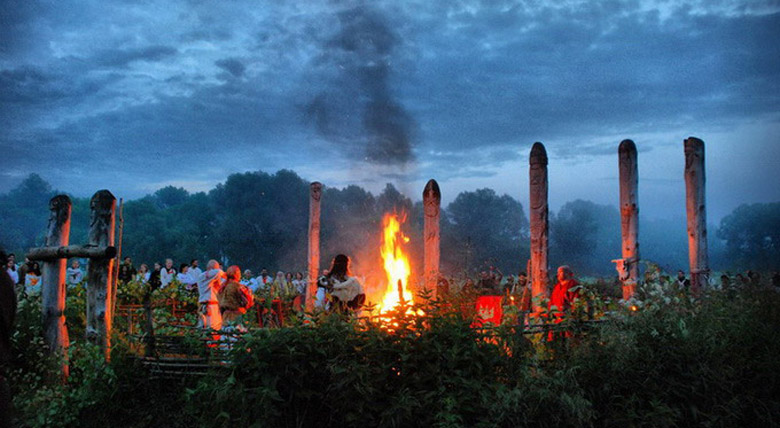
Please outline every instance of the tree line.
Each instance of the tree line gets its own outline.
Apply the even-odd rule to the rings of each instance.
[[[191,193],[182,188],[168,186],[146,196],[124,202],[123,254],[131,256],[136,264],[173,259],[178,262],[211,258],[253,269],[306,270],[309,183],[291,170],[281,170],[273,174],[261,171],[233,174],[208,192]],[[469,274],[494,267],[508,275],[524,271],[529,254],[529,223],[523,204],[509,195],[499,195],[491,188],[462,192],[442,210],[441,223],[442,271],[449,275]],[[322,202],[321,237],[323,268],[336,253],[351,255],[356,271],[381,265],[380,247],[382,215],[388,212],[406,213],[405,233],[409,236],[413,272],[420,272],[422,260],[423,209],[421,200],[414,201],[390,183],[377,196],[354,184],[344,188],[324,187]],[[616,207],[576,199],[563,205],[557,213],[550,212],[550,266],[568,264],[581,275],[615,275],[610,260],[620,258],[620,216]],[[768,270],[780,268],[780,203],[742,205],[722,220],[719,227],[711,226],[710,247],[712,269],[755,269]],[[15,188],[0,197],[0,246],[18,254],[43,243],[48,215],[48,201],[57,191],[38,174],[31,174]],[[668,270],[687,269],[687,242],[684,218],[661,220],[642,218],[640,222],[641,258],[656,262]],[[73,201],[71,243],[86,243],[89,217],[89,198],[71,197]]]

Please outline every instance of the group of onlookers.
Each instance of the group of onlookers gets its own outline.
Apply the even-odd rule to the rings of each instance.
[[[16,261],[15,254],[12,253],[7,256],[5,263],[6,270],[12,281],[19,286],[23,285],[28,292],[40,292],[41,280],[42,275],[40,265],[38,262],[25,258],[25,261],[17,266]]]
[[[195,288],[204,272],[200,267],[198,259],[193,259],[188,263],[182,263],[176,268],[172,259],[166,259],[164,264],[154,263],[151,271],[146,264],[141,264],[137,270],[133,265],[131,258],[127,256],[119,266],[118,278],[120,282],[135,281],[149,284],[154,288],[164,288],[175,280],[191,289]],[[302,272],[287,272],[279,271],[272,277],[264,267],[256,277],[251,270],[247,269],[239,273],[239,282],[247,287],[254,293],[260,291],[268,291],[279,297],[292,297],[305,294],[308,281]]]

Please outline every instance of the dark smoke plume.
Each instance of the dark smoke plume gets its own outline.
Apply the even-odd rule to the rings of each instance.
[[[342,12],[338,15],[340,26],[338,33],[323,44],[323,51],[318,65],[326,67],[332,77],[328,83],[328,87],[312,99],[306,107],[306,117],[314,123],[318,132],[329,140],[343,145],[351,156],[382,164],[404,164],[413,160],[413,133],[417,123],[393,96],[389,87],[391,57],[400,41],[379,13],[364,6],[360,6]]]

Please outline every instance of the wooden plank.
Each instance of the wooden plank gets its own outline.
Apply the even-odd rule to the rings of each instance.
[[[48,246],[35,248],[30,249],[26,257],[31,260],[46,261],[55,261],[61,259],[65,259],[78,257],[83,258],[88,258],[92,260],[101,259],[107,259],[115,257],[117,250],[114,246],[102,247],[82,245]]]

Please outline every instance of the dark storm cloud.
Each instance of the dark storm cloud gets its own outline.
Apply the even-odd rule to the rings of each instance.
[[[661,19],[656,12],[641,12],[626,2],[625,7],[617,10],[594,7],[576,9],[547,8],[537,11],[511,9],[483,8],[474,13],[455,14],[450,23],[425,34],[440,34],[452,41],[434,57],[418,65],[426,84],[426,98],[420,94],[419,102],[443,107],[462,121],[432,120],[430,115],[417,115],[427,135],[457,147],[468,147],[476,140],[494,144],[513,144],[541,139],[567,139],[575,146],[591,135],[672,130],[687,124],[712,123],[778,110],[780,46],[766,41],[780,37],[780,15],[749,16],[693,15],[679,9],[666,19]]]
[[[402,42],[390,28],[386,18],[376,9],[361,5],[338,13],[339,30],[335,35],[323,43],[322,52],[316,62],[317,67],[325,69],[325,74],[330,76],[329,85],[311,100],[306,107],[306,115],[321,134],[332,141],[343,144],[352,156],[381,164],[402,164],[414,160],[413,145],[416,122],[393,92],[390,83],[393,55]]]
[[[216,61],[215,64],[219,67],[230,73],[233,77],[242,77],[246,68],[244,64],[240,60],[233,58],[227,58]]]
[[[352,1],[276,2],[259,9],[255,2],[151,2],[62,3],[8,2],[0,17],[0,148],[7,154],[0,167],[14,178],[35,170],[57,170],[78,187],[99,177],[135,189],[142,183],[192,179],[218,181],[240,168],[310,170],[315,176],[322,168],[392,177],[423,176],[467,182],[481,177],[480,186],[493,186],[489,179],[504,180],[507,169],[525,163],[532,142],[546,142],[551,158],[565,158],[568,165],[612,157],[621,138],[634,138],[641,151],[674,152],[689,133],[703,138],[743,126],[753,130],[753,144],[776,144],[770,131],[780,112],[780,26],[777,3],[625,1],[595,2],[446,1],[436,2]],[[208,167],[194,167],[190,162],[209,153],[220,157]],[[778,194],[758,185],[754,193]]]
[[[93,61],[98,65],[112,67],[123,67],[136,61],[157,62],[173,56],[178,52],[176,48],[169,46],[162,46],[156,45],[139,48],[115,50],[107,50],[99,53]]]

